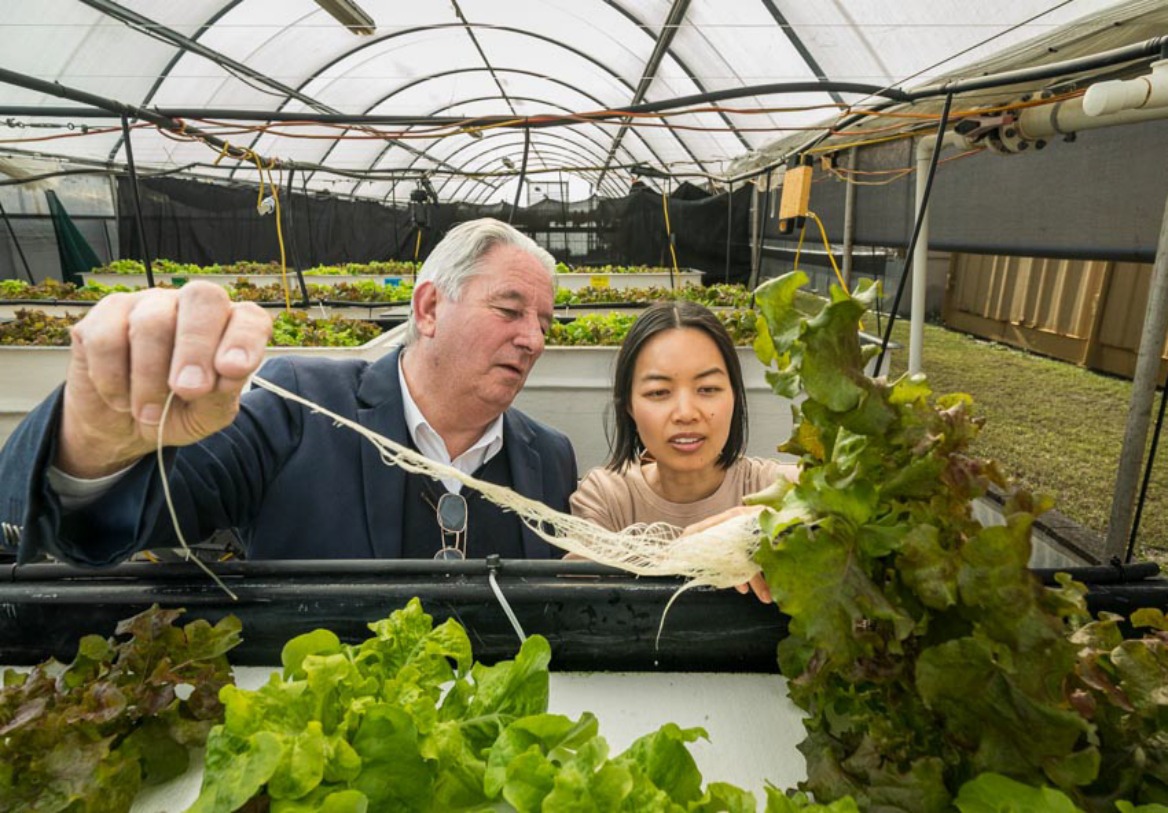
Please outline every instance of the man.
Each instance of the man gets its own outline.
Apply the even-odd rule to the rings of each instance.
[[[66,386],[27,417],[0,454],[0,520],[21,527],[20,562],[48,553],[82,564],[111,564],[142,548],[177,545],[156,462],[158,424],[168,392],[176,393],[163,429],[168,477],[180,526],[188,540],[204,539],[217,529],[237,528],[249,558],[478,558],[494,552],[509,557],[549,558],[554,550],[509,515],[462,489],[457,481],[438,483],[384,464],[373,446],[351,431],[259,387],[240,395],[259,364],[272,327],[266,313],[250,303],[232,303],[218,286],[193,282],[182,288],[106,297],[75,327]],[[418,274],[406,347],[375,362],[280,358],[265,364],[261,376],[426,455],[565,511],[576,482],[575,458],[567,437],[509,408],[544,346],[554,303],[554,262],[547,252],[506,224],[485,218],[458,226],[437,246]]]

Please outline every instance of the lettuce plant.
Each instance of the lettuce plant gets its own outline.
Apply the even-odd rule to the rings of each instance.
[[[959,788],[983,774],[996,774],[1031,787],[1051,786],[1085,810],[1112,810],[1120,797],[1148,803],[1168,801],[1168,692],[1168,652],[1164,632],[1124,643],[1113,619],[1082,627],[1088,619],[1082,587],[1064,579],[1059,589],[1043,588],[1028,570],[1031,523],[1050,504],[1018,491],[1006,502],[1006,525],[985,528],[972,518],[971,501],[1007,481],[993,463],[971,455],[969,448],[981,425],[966,394],[933,397],[923,377],[905,376],[893,381],[866,377],[858,327],[877,290],[861,285],[854,296],[835,288],[822,312],[807,320],[795,308],[795,295],[807,276],[798,271],[763,285],[755,294],[761,313],[756,347],[774,391],[791,398],[803,392],[792,437],[780,450],[799,456],[803,467],[797,483],[782,483],[757,498],[772,509],[761,516],[765,538],[757,555],[778,606],[790,616],[790,635],[779,646],[779,660],[794,702],[806,711],[807,789],[822,803],[852,795],[863,810],[924,812],[948,810]],[[1163,616],[1138,620],[1162,625]]]

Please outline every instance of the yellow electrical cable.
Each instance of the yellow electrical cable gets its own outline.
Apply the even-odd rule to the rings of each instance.
[[[798,265],[804,240],[806,229],[806,219],[804,219],[801,229],[793,264],[792,270],[798,270],[799,266]]]
[[[666,187],[662,194],[662,199],[667,240],[669,245],[672,261],[673,268],[675,275],[680,273],[671,229],[668,206],[668,181]]]
[[[414,262],[417,264],[422,240],[422,230],[421,225],[417,226],[417,231],[414,255]]]
[[[818,226],[827,255],[842,289],[847,293],[848,287],[836,262],[827,237],[825,228],[821,220],[815,213],[808,211],[808,217],[812,219]]]

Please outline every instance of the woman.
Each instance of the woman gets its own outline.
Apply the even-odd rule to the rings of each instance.
[[[681,301],[654,304],[642,313],[630,330],[618,355],[613,388],[615,431],[606,468],[591,470],[570,499],[573,513],[614,531],[640,523],[665,522],[683,530],[698,523],[708,527],[710,519],[742,506],[742,497],[771,485],[778,476],[796,477],[797,466],[744,456],[747,437],[746,399],[741,369],[732,340],[715,314],[699,304]],[[761,579],[754,592],[769,602]]]

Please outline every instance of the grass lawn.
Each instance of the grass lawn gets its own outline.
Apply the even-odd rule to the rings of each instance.
[[[922,365],[935,394],[962,391],[972,395],[977,413],[986,418],[986,424],[973,449],[977,454],[997,460],[1007,474],[1030,490],[1054,496],[1057,509],[1085,527],[1104,535],[1109,518],[1112,494],[1131,393],[1131,382],[926,324]],[[1136,557],[1168,563],[1168,437],[1164,432],[1141,522]],[[905,347],[892,356],[893,373],[902,373],[907,365],[908,323],[898,321],[892,336]],[[1159,402],[1153,403],[1153,425]]]

